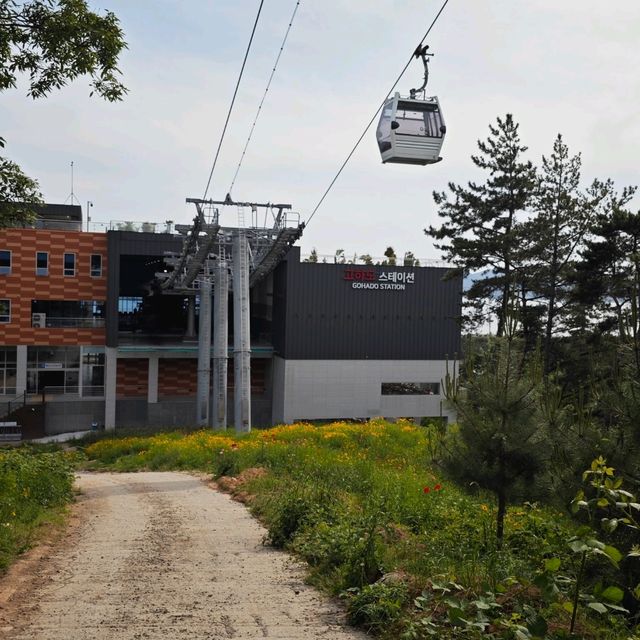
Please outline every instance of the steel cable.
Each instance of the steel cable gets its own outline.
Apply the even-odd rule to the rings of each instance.
[[[229,121],[234,105],[247,60],[260,16],[264,2],[264,0],[261,0],[255,20],[248,45],[245,54],[239,76],[235,88],[230,106],[228,111],[223,129],[212,166],[202,200],[206,199],[220,152],[224,139]]]
[[[265,101],[286,43],[297,12],[300,4],[302,0],[297,0],[284,37],[267,84],[252,125],[239,162],[227,193],[231,194],[240,170],[253,134],[255,127]]]

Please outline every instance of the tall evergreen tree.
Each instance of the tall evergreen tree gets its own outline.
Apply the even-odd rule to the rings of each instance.
[[[529,274],[532,294],[537,300],[544,319],[543,353],[545,373],[552,369],[552,340],[555,332],[564,328],[561,321],[570,290],[570,282],[575,259],[589,225],[595,205],[603,195],[604,186],[596,181],[589,190],[588,196],[580,191],[581,168],[581,155],[572,156],[559,133],[549,157],[543,157],[537,188],[532,203],[535,216],[523,225],[523,238],[528,250],[528,258],[524,267]]]
[[[483,184],[469,182],[467,187],[449,183],[450,194],[443,192],[434,192],[433,197],[439,208],[438,215],[446,221],[438,228],[431,226],[425,232],[440,243],[435,246],[442,250],[445,259],[455,264],[464,275],[478,273],[466,295],[467,321],[471,324],[479,324],[496,312],[498,319],[497,336],[504,335],[506,313],[516,285],[521,239],[518,215],[528,207],[535,187],[535,170],[531,162],[522,158],[527,149],[521,142],[517,124],[510,113],[504,119],[498,118],[496,126],[490,125],[490,134],[487,140],[477,142],[481,154],[471,157],[475,166],[489,174]]]
[[[637,189],[628,187],[618,194],[610,181],[606,185],[608,193],[603,206],[592,228],[577,268],[574,298],[585,307],[591,309],[601,331],[614,333],[620,340],[633,348],[636,375],[640,378],[640,212],[633,213],[626,207]]]

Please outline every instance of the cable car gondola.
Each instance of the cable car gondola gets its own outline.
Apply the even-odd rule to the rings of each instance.
[[[441,161],[440,153],[446,132],[446,128],[437,96],[426,97],[425,90],[428,80],[428,57],[434,54],[427,54],[428,46],[417,48],[414,56],[422,58],[425,70],[424,84],[418,89],[411,89],[409,97],[403,98],[398,92],[384,104],[377,130],[377,140],[383,163],[390,163],[428,165]],[[421,99],[416,96],[421,92],[423,94]]]

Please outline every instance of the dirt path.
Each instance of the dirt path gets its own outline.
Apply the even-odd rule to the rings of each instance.
[[[244,507],[190,475],[175,473],[139,473],[135,474],[80,474],[78,483],[83,493],[77,506],[77,522],[65,539],[53,548],[50,557],[33,561],[30,571],[15,569],[21,577],[9,602],[0,603],[0,636],[17,640],[143,640],[221,639],[362,640],[365,636],[343,626],[343,617],[338,608],[303,583],[303,571],[288,555],[262,546],[263,529],[248,513]]]

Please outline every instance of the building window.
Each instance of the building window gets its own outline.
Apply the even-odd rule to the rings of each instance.
[[[11,301],[8,299],[0,299],[0,323],[10,323],[11,319]]]
[[[82,355],[82,393],[83,397],[99,397],[104,396],[104,378],[105,358],[104,349],[99,347],[84,347]]]
[[[96,254],[92,254],[90,260],[90,273],[91,277],[98,277],[102,276],[102,255]]]
[[[381,386],[381,391],[382,395],[390,395],[394,396],[403,395],[439,395],[440,391],[440,383],[426,383],[404,382],[391,382],[385,383],[383,382]]]
[[[7,250],[0,250],[0,275],[7,275],[11,273],[11,251]]]
[[[75,276],[76,266],[76,255],[73,253],[64,253],[64,276]]]
[[[17,351],[16,347],[0,347],[0,395],[16,395],[16,357]]]
[[[42,328],[103,328],[105,324],[105,303],[101,301],[72,301],[50,300],[31,300],[32,326]]]
[[[55,395],[71,394],[76,396],[79,392],[80,354],[80,347],[27,347],[27,393],[45,393]]]
[[[36,276],[48,276],[49,272],[48,268],[48,264],[49,256],[48,252],[36,252]]]

